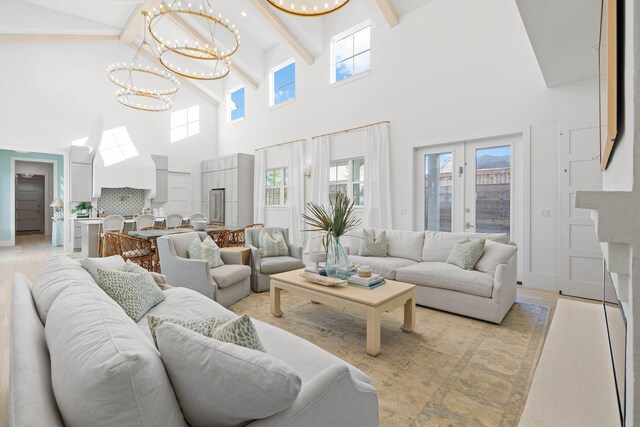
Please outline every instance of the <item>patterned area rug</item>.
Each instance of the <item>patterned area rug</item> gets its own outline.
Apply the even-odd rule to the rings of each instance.
[[[534,371],[540,355],[549,324],[549,308],[527,303],[515,303],[501,325],[493,324],[422,307],[417,307],[416,328],[412,333],[403,333],[400,329],[403,311],[399,309],[383,315],[381,337],[381,352],[375,359],[365,354],[366,322],[364,316],[352,314],[294,296],[283,291],[282,306],[284,317],[275,319],[269,312],[269,293],[253,294],[232,306],[232,310],[272,324],[308,340],[359,368],[369,375],[379,394],[380,425],[388,426],[516,426],[523,410]]]

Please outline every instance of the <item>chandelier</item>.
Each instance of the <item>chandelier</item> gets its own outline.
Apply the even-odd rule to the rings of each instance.
[[[153,51],[154,49],[146,42],[146,25],[145,27],[143,39],[131,63],[119,63],[113,64],[107,68],[107,74],[110,80],[121,88],[115,92],[116,101],[128,107],[144,111],[166,111],[172,107],[172,96],[179,90],[179,83],[176,77],[165,71],[149,65],[144,66],[139,60],[143,49],[147,46]],[[147,17],[147,12],[143,11],[143,16]]]
[[[221,14],[215,15],[208,0],[201,0],[201,4],[194,8],[190,2],[184,8],[181,1],[174,1],[169,4],[160,4],[159,9],[154,8],[151,16],[147,16],[147,26],[152,37],[157,44],[158,56],[162,65],[173,73],[187,78],[201,80],[213,80],[220,79],[229,74],[231,67],[231,62],[229,58],[237,52],[240,44],[240,37],[238,29],[234,25],[230,24],[228,19],[224,20]],[[203,23],[207,31],[207,37],[203,41],[197,38],[193,40],[173,40],[161,31],[158,26],[168,16],[178,19],[189,16]],[[226,46],[222,47],[225,42]]]
[[[269,4],[280,10],[293,15],[309,17],[314,17],[328,14],[337,10],[347,4],[349,0],[278,0],[267,0]]]

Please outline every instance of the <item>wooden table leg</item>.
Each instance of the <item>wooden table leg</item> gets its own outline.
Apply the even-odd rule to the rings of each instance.
[[[381,340],[380,336],[381,328],[381,315],[374,309],[367,312],[367,328],[366,335],[367,333],[366,344],[366,353],[371,356],[375,357],[379,354],[381,346]]]
[[[283,313],[281,309],[281,289],[272,284],[271,283],[270,294],[271,302],[270,309],[273,316],[278,317],[282,317]]]
[[[412,297],[405,302],[404,307],[404,323],[401,329],[405,332],[410,332],[414,329],[415,325],[415,297]]]

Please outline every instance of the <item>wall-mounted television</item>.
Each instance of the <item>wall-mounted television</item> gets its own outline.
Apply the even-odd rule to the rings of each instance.
[[[599,110],[600,132],[600,150],[601,170],[605,171],[612,153],[618,132],[618,52],[619,33],[618,19],[619,9],[617,4],[619,0],[602,0],[599,45],[599,65],[598,69],[599,81]]]

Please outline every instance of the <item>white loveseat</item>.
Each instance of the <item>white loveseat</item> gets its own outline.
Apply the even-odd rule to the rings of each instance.
[[[355,235],[348,238],[349,254],[350,261],[371,266],[373,271],[388,279],[400,281],[416,285],[416,303],[421,305],[496,323],[500,323],[515,301],[517,292],[517,248],[509,239],[507,234],[471,233],[425,232],[386,230],[388,242],[388,257],[366,257],[357,255],[360,241]],[[466,270],[446,262],[448,256],[455,244],[466,237],[472,240],[482,238],[486,239],[485,252],[474,270]],[[380,232],[375,230],[376,235]]]
[[[145,315],[136,323],[98,286],[91,276],[78,262],[63,256],[51,259],[32,284],[23,274],[15,274],[12,295],[9,425],[17,427],[30,426],[94,425],[99,426],[123,425],[185,426],[184,414],[159,353],[153,343]],[[344,425],[368,427],[378,425],[378,407],[377,394],[367,375],[360,370],[303,339],[260,321],[252,320],[268,355],[288,365],[301,380],[301,391],[289,407],[266,418],[241,423],[252,426],[329,426]],[[214,316],[231,317],[237,316],[216,302],[190,289],[176,287],[163,290],[166,298],[147,313],[190,319]],[[251,407],[262,403],[260,397],[245,396],[251,392],[243,382],[247,379],[240,374],[230,386],[218,391],[226,396],[235,392],[240,403],[244,399],[249,414]],[[218,425],[216,417],[212,417],[209,425]]]

